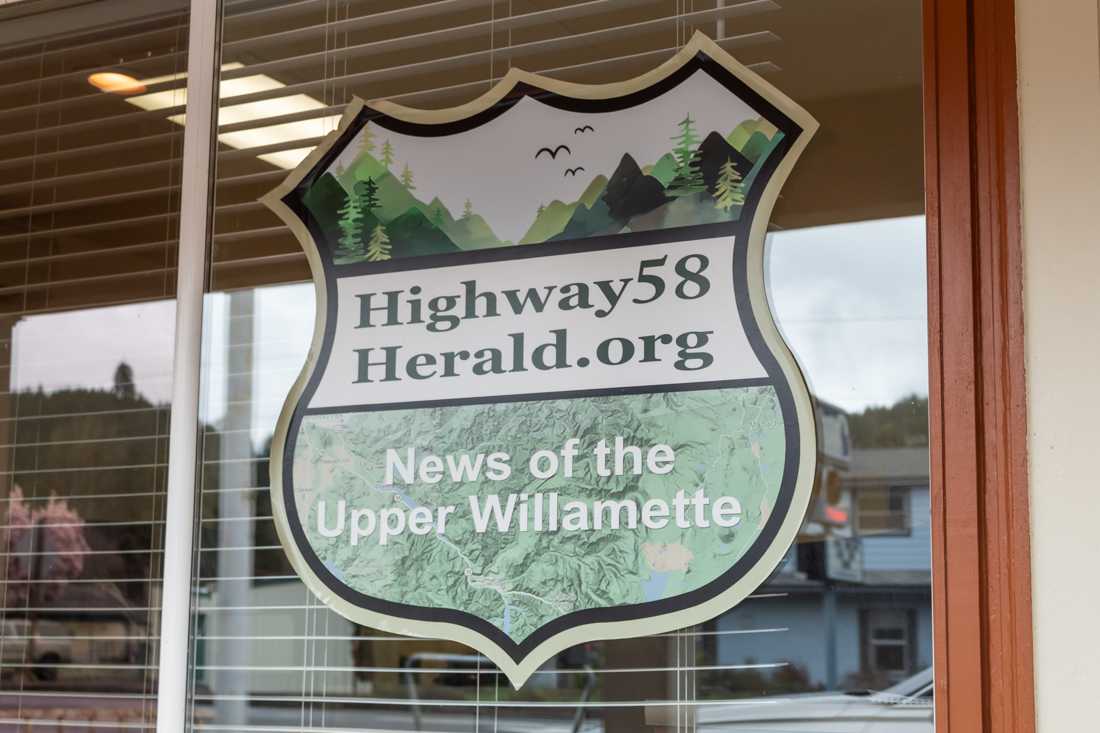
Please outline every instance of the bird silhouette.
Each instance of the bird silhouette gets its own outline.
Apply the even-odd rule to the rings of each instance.
[[[564,176],[575,176],[578,172],[586,170],[583,166],[579,166],[574,168],[567,168],[565,171]]]
[[[585,132],[594,131],[594,128],[590,125],[585,125],[575,128],[574,134],[580,134]]]
[[[572,153],[571,149],[562,143],[555,148],[545,147],[540,148],[534,156],[536,159],[544,152],[548,153],[552,159],[556,159],[557,155],[563,150],[567,153],[571,155]]]

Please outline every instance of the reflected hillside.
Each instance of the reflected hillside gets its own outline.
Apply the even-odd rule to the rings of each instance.
[[[157,632],[170,405],[154,402],[142,395],[131,366],[120,362],[110,388],[22,389],[8,397],[10,419],[3,420],[4,441],[10,449],[2,456],[9,479],[2,501],[3,592],[4,657],[5,679],[18,678],[26,685],[91,686],[100,691],[140,689],[155,665],[147,637]],[[102,675],[102,665],[110,665],[114,674]]]

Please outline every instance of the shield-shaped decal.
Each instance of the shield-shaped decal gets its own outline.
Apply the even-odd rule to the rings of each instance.
[[[816,443],[810,398],[797,366],[773,322],[764,289],[763,237],[778,189],[817,125],[807,113],[699,33],[675,58],[639,78],[611,85],[568,84],[514,69],[485,96],[458,108],[422,112],[386,102],[351,104],[339,127],[264,201],[295,231],[310,259],[317,297],[316,331],[307,362],[282,411],[272,449],[272,504],[282,541],[299,575],[326,604],[355,622],[399,633],[459,640],[490,657],[517,687],[550,656],[580,642],[669,631],[713,618],[748,596],[773,572],[796,537],[814,482]]]

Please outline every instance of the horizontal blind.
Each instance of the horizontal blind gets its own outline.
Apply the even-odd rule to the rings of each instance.
[[[134,104],[144,95],[105,93],[88,82],[92,74],[109,70],[137,77],[166,79],[157,85],[176,106],[183,104],[185,23],[176,14],[78,40],[56,39],[0,52],[0,317],[143,300],[167,295],[174,280],[175,240],[182,127]]]
[[[16,730],[94,728],[98,730],[151,729],[154,725],[165,482],[168,441],[182,125],[136,103],[157,90],[182,112],[186,69],[187,17],[182,11],[158,12],[119,0],[84,5],[82,28],[101,26],[97,13],[118,11],[129,19],[92,32],[84,30],[0,47],[0,344],[3,356],[0,401],[0,569],[0,728]],[[91,82],[103,71],[154,81],[146,91],[103,91]],[[65,11],[46,11],[38,24],[48,30]]]
[[[563,653],[515,691],[484,658],[454,642],[402,637],[351,623],[328,609],[298,580],[278,542],[268,493],[270,441],[282,402],[306,358],[313,326],[313,296],[306,259],[294,235],[256,199],[271,190],[332,129],[351,97],[394,100],[418,108],[442,108],[468,101],[488,90],[513,65],[569,81],[600,83],[632,78],[665,61],[699,28],[753,69],[771,78],[782,73],[789,57],[780,23],[798,5],[803,28],[814,11],[803,3],[768,0],[431,0],[304,0],[285,4],[229,0],[224,4],[213,243],[204,335],[204,420],[193,626],[192,725],[195,730],[271,731],[346,730],[639,730],[649,726],[691,729],[706,711],[785,692],[809,692],[816,684],[795,660],[800,646],[821,633],[817,615],[789,624],[821,589],[796,572],[794,552],[775,577],[739,607],[739,616],[649,638],[598,642]]]
[[[305,358],[312,327],[312,292],[305,257],[295,237],[255,199],[275,186],[335,123],[351,96],[391,99],[421,107],[447,107],[482,94],[514,65],[573,81],[604,82],[633,77],[664,61],[699,27],[765,74],[777,66],[768,57],[780,39],[768,27],[768,16],[780,7],[771,0],[740,0],[723,4],[598,0],[547,3],[440,0],[433,2],[302,2],[267,8],[239,1],[225,4],[214,241],[211,276],[204,382],[208,419],[204,436],[193,658],[193,723],[195,730],[312,730],[405,728],[418,723],[426,730],[465,728],[576,730],[625,729],[655,716],[686,717],[680,706],[692,700],[726,701],[728,679],[762,680],[788,665],[780,656],[738,664],[719,664],[715,652],[720,639],[782,637],[788,630],[761,622],[750,628],[720,629],[713,624],[646,639],[603,642],[565,652],[517,692],[477,653],[452,642],[401,637],[352,624],[324,607],[298,580],[278,543],[268,495],[270,438],[282,401]],[[750,605],[782,597],[788,591],[773,589],[745,602]]]
[[[306,260],[294,237],[255,200],[277,183],[336,123],[344,106],[352,97],[385,98],[420,107],[445,107],[476,97],[501,78],[512,64],[567,80],[603,82],[635,76],[668,58],[695,28],[714,29],[720,20],[730,29],[720,43],[763,72],[774,66],[767,55],[779,39],[767,26],[766,17],[779,6],[772,0],[737,0],[721,8],[683,7],[667,0],[591,0],[556,3],[513,3],[464,0],[440,0],[422,3],[373,3],[305,2],[282,7],[276,15],[250,4],[226,6],[223,59],[222,89],[250,90],[223,101],[218,133],[226,148],[219,157],[212,278],[216,290],[256,284],[257,263],[270,283],[307,279]]]

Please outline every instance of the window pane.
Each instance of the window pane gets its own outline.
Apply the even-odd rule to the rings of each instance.
[[[878,645],[875,649],[875,664],[878,670],[886,672],[894,672],[904,670],[904,648],[896,645]]]
[[[0,507],[2,519],[0,630],[0,729],[29,730],[93,726],[103,730],[152,728],[155,718],[161,563],[175,309],[174,299],[182,126],[144,105],[155,94],[176,114],[182,112],[187,40],[185,3],[158,3],[155,15],[146,4],[111,0],[36,13],[31,3],[2,10],[26,15],[18,22],[5,23],[0,49],[0,327],[3,391],[0,396]]]
[[[851,2],[831,9],[826,27],[818,4],[802,2],[454,2],[302,2],[271,7],[229,0],[224,17],[214,242],[204,336],[202,481],[193,677],[197,724],[211,722],[236,730],[391,729],[457,730],[504,729],[628,731],[707,724],[750,730],[778,700],[797,714],[802,695],[828,691],[837,711],[861,700],[840,693],[850,689],[882,689],[931,667],[930,561],[920,38],[920,2]],[[277,416],[310,348],[315,304],[308,263],[293,233],[258,202],[332,129],[352,96],[435,109],[475,99],[513,65],[571,81],[598,83],[635,77],[669,58],[695,28],[704,31],[815,115],[823,126],[785,186],[768,241],[768,286],[773,308],[817,399],[822,473],[818,492],[798,542],[761,590],[720,618],[670,634],[587,644],[562,653],[515,691],[484,658],[453,642],[400,637],[351,623],[325,606],[297,578],[279,544],[271,514],[268,459]]]
[[[901,640],[905,640],[905,630],[898,628],[878,628],[873,633],[875,641]]]

